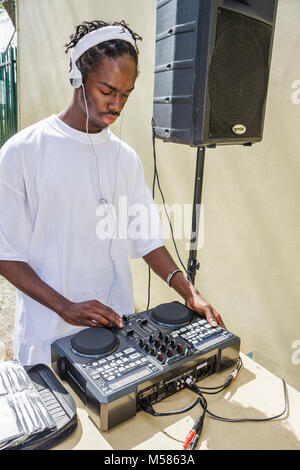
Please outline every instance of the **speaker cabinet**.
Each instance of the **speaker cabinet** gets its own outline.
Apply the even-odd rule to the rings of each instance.
[[[264,118],[269,78],[271,55],[277,6],[277,0],[157,0],[157,9],[155,75],[153,117],[155,136],[166,141],[197,146],[210,146],[230,144],[240,144],[249,145],[262,140]]]

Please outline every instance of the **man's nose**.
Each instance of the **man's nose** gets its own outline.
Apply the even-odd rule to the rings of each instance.
[[[110,96],[111,99],[108,105],[108,109],[111,111],[120,113],[122,109],[122,105],[121,96],[119,93],[115,93]]]

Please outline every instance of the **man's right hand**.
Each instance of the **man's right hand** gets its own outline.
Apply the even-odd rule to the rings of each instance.
[[[91,300],[86,302],[76,303],[70,301],[52,288],[40,278],[36,273],[27,263],[19,261],[8,261],[0,260],[0,275],[3,276],[16,287],[30,297],[54,311],[62,317],[66,321],[71,324],[78,326],[105,327],[111,327],[114,323],[117,327],[122,328],[123,324],[120,316],[110,308],[104,305],[100,302],[96,300]]]
[[[91,301],[77,303],[69,302],[67,306],[60,312],[60,316],[67,322],[73,325],[79,326],[100,327],[112,327],[113,324],[120,328],[124,327],[123,326],[122,319],[115,311],[96,300],[89,300]]]

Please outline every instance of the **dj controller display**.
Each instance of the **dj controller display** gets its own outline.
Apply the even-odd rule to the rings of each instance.
[[[238,361],[240,346],[240,338],[219,326],[214,328],[202,317],[178,302],[171,302],[138,314],[123,316],[123,329],[89,328],[80,330],[77,334],[60,339],[53,343],[51,348],[52,366],[62,380],[66,380],[83,401],[91,418],[100,430],[107,430],[132,417],[141,409],[141,401],[147,399],[152,404],[185,388],[185,379],[190,376],[195,382],[213,373],[235,365]]]

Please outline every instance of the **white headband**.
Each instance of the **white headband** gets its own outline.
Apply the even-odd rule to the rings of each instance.
[[[71,53],[72,69],[70,73],[70,79],[72,84],[75,88],[79,88],[82,84],[82,77],[81,73],[77,67],[76,62],[82,54],[91,48],[101,43],[106,41],[119,39],[127,42],[131,43],[136,50],[137,50],[135,42],[132,36],[126,28],[121,26],[108,26],[92,31],[79,40],[77,44],[73,47]]]
[[[128,30],[123,27],[119,26],[107,26],[93,31],[81,38],[72,50],[72,59],[76,62],[81,55],[89,49],[93,47],[102,42],[118,39],[123,40],[132,44],[136,50],[135,42]]]

